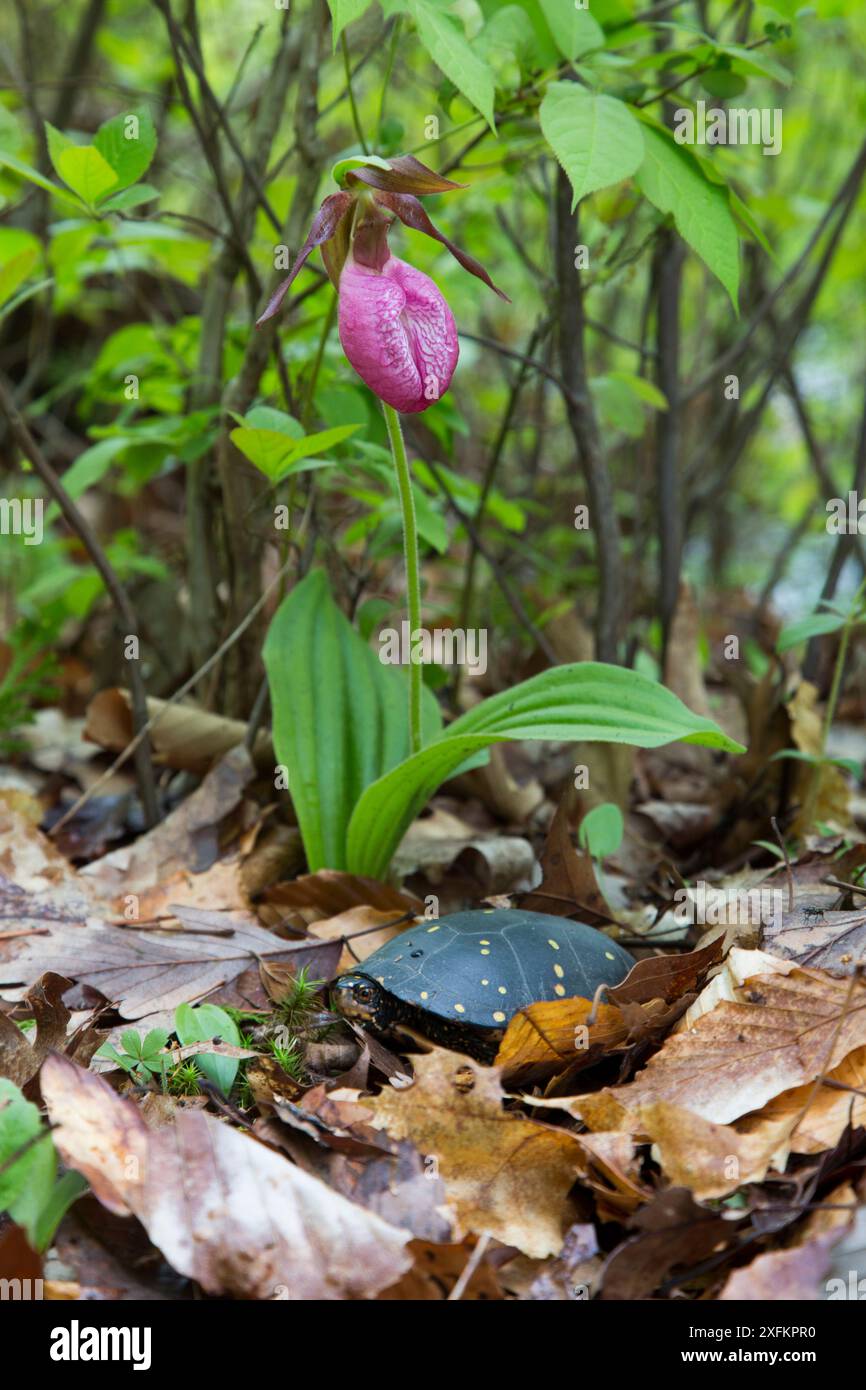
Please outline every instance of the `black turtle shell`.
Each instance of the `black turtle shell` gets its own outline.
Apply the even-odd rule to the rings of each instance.
[[[368,976],[401,1003],[452,1023],[472,1028],[499,1029],[520,1009],[537,1001],[576,996],[591,998],[600,984],[616,985],[623,980],[635,962],[627,952],[599,930],[562,917],[510,909],[486,909],[458,913],[412,926],[374,953],[350,973]]]

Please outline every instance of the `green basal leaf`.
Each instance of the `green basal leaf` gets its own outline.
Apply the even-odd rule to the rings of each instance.
[[[522,739],[576,742],[611,742],[651,748],[678,740],[738,753],[745,749],[725,734],[712,720],[693,714],[671,691],[634,671],[590,662],[554,668],[487,700],[452,723],[438,739],[369,786],[354,809],[349,826],[347,866],[351,872],[382,878],[400,839],[432,794],[470,755],[497,742]]]
[[[376,653],[363,641],[331,598],[325,573],[314,570],[284,599],[271,623],[263,651],[272,702],[274,743],[279,763],[287,769],[289,787],[311,870],[346,867],[346,834],[352,812],[365,788],[398,764],[408,754],[408,681],[405,672],[382,664]],[[422,721],[425,738],[432,739],[441,731],[442,718],[435,697],[424,687]]]

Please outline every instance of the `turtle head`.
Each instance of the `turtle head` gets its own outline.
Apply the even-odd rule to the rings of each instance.
[[[373,980],[363,974],[350,972],[339,977],[333,988],[333,999],[335,1008],[346,1017],[354,1020],[382,1028],[387,1022],[386,992]]]

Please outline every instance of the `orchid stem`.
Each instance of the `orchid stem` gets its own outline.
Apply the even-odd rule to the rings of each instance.
[[[412,480],[399,415],[393,407],[383,401],[382,405],[397,478],[402,514],[410,637],[409,692],[409,717],[410,751],[413,755],[421,749],[422,670],[420,665],[411,659],[413,637],[421,626],[421,607],[419,553]]]

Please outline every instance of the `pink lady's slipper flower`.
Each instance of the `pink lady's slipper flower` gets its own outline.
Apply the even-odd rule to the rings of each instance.
[[[459,354],[457,331],[451,310],[437,286],[427,275],[391,254],[387,237],[395,218],[442,243],[466,270],[478,277],[505,300],[480,263],[460,249],[434,227],[417,197],[463,187],[430,171],[411,155],[385,161],[371,156],[359,167],[355,160],[344,161],[334,172],[342,191],[325,198],[288,278],[281,284],[258,321],[259,325],[276,313],[292,283],[313,249],[320,245],[328,274],[339,293],[339,333],[347,359],[377,397],[402,413],[420,413],[442,397],[450,384]]]

